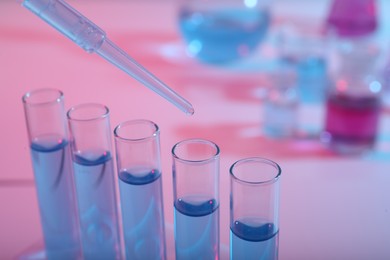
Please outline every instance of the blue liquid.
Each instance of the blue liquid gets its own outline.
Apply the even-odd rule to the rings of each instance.
[[[94,154],[74,155],[74,165],[76,186],[79,209],[81,228],[81,236],[84,258],[89,259],[120,259],[120,243],[118,229],[117,206],[114,181],[113,163],[109,152],[105,152],[100,154]]]
[[[325,98],[325,94],[326,88],[328,84],[327,79],[327,68],[325,60],[321,57],[317,57],[313,56],[304,59],[298,63],[298,92],[300,97],[300,101],[304,103],[320,103],[324,102]]]
[[[247,56],[255,50],[258,45],[263,39],[269,26],[270,20],[270,16],[268,10],[247,9],[227,9],[198,12],[185,9],[181,10],[179,18],[179,24],[181,33],[188,44],[188,49],[191,54],[196,56],[201,60],[207,63],[219,63],[230,62],[238,59]]]
[[[215,199],[209,199],[190,197],[184,197],[186,198],[178,199],[175,203],[175,232],[176,254],[176,259],[219,259],[219,206]]]
[[[230,259],[262,259],[271,260],[278,259],[278,231],[274,224],[264,222],[258,219],[243,219],[239,221],[234,221],[233,226],[231,226],[230,240],[231,254]]]
[[[119,183],[121,198],[123,224],[126,252],[126,259],[166,259],[165,244],[165,235],[163,207],[162,182],[161,174],[158,170],[140,169],[131,169],[131,171],[121,171],[119,174]]]
[[[79,259],[81,256],[81,248],[77,215],[77,206],[74,194],[73,177],[73,172],[71,166],[69,146],[67,140],[52,136],[47,136],[33,141],[31,145],[31,153],[39,204],[41,220],[44,236],[47,259]]]

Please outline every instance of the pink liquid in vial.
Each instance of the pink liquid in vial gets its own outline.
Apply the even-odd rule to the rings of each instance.
[[[327,21],[328,29],[332,29],[336,30],[337,34],[341,36],[360,36],[365,35],[372,32],[376,30],[377,26],[376,1],[374,0],[334,0],[331,6]]]
[[[358,153],[372,148],[375,142],[379,120],[380,106],[380,102],[379,98],[374,96],[362,97],[354,97],[337,94],[329,96],[326,106],[326,112],[325,131],[329,137],[330,147],[339,152],[344,153]]]

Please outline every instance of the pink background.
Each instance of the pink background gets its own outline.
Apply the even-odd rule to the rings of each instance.
[[[228,169],[235,160],[250,156],[263,156],[278,162],[282,169],[280,216],[280,259],[390,259],[390,164],[389,114],[383,113],[381,120],[380,139],[375,153],[365,157],[340,157],[330,152],[315,140],[303,141],[268,139],[261,134],[261,102],[257,94],[265,82],[264,74],[252,63],[249,69],[219,68],[203,65],[185,55],[183,44],[178,33],[176,17],[177,9],[174,1],[70,1],[68,2],[106,31],[110,39],[192,103],[196,114],[190,118],[172,105],[96,55],[87,53],[14,1],[2,0],[0,4],[0,123],[0,259],[15,259],[42,239],[40,224],[21,97],[27,91],[44,87],[60,88],[65,94],[66,108],[80,103],[95,102],[107,105],[111,111],[111,129],[122,121],[141,118],[152,120],[160,126],[166,223],[170,228],[173,222],[171,157],[170,150],[175,143],[184,139],[196,137],[212,140],[220,146],[221,152],[220,192],[221,200],[221,242],[224,251],[228,250],[229,240],[228,209],[229,179]],[[275,22],[290,18],[302,21],[305,17],[314,26],[318,25],[327,10],[327,1],[291,0],[275,1]],[[389,1],[383,0],[380,13],[390,13]],[[173,236],[172,232],[168,232],[168,237],[171,253]],[[388,18],[383,22],[389,26]]]

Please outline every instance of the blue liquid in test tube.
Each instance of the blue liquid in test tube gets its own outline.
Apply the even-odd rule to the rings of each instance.
[[[145,168],[137,168],[122,170],[119,174],[119,184],[121,197],[123,201],[122,206],[123,222],[123,226],[125,241],[126,255],[126,259],[166,259],[165,252],[165,242],[164,219],[162,196],[162,181],[161,174],[157,169],[148,170],[146,166]]]
[[[81,259],[82,254],[80,240],[80,236],[72,166],[70,149],[66,124],[64,104],[64,95],[60,90],[47,88],[33,90],[27,93],[23,97],[23,102],[27,128],[33,169],[41,222],[45,247],[44,256],[47,259]],[[26,255],[26,259],[32,256]]]
[[[218,259],[219,249],[219,206],[215,199],[209,199],[194,197],[179,198],[175,203],[175,219],[176,255],[177,259]]]
[[[79,209],[79,219],[81,227],[81,237],[84,259],[120,259],[122,255],[121,248],[118,218],[114,169],[113,161],[111,153],[111,142],[109,116],[109,109],[104,105],[93,103],[88,103],[72,107],[67,114],[72,140],[71,145],[77,196]]]
[[[180,260],[193,259],[219,259],[219,151],[219,147],[213,142],[203,139],[188,139],[175,144],[172,150],[173,163],[172,168],[173,172],[174,218],[175,247],[176,259]]]
[[[67,141],[56,136],[46,136],[35,139],[31,145],[31,153],[40,208],[41,219],[44,236],[46,251],[46,256],[50,259],[76,259],[81,256],[81,252],[78,226],[75,209],[75,201],[74,194],[69,191],[73,191],[73,184],[69,145]]]
[[[235,221],[233,227],[231,227],[231,259],[262,259],[273,260],[277,259],[278,237],[278,232],[276,229],[274,224],[265,222],[257,219],[243,219]]]
[[[242,158],[235,162],[230,169],[230,260],[253,259],[278,260],[279,218],[279,181],[281,174],[281,169],[278,164],[270,160],[259,157]]]
[[[159,135],[160,131],[158,125],[148,120],[141,119],[137,120],[131,120],[121,123],[114,129],[116,149],[116,154],[121,202],[123,226],[126,254],[126,259],[151,259],[155,260],[160,259],[166,259],[165,228],[163,200],[163,194]]]
[[[79,208],[81,228],[81,235],[84,257],[87,259],[119,259],[120,255],[120,243],[119,239],[117,213],[115,195],[114,175],[112,158],[110,152],[106,151],[105,152],[85,154],[80,155],[74,154],[74,164],[75,178]]]

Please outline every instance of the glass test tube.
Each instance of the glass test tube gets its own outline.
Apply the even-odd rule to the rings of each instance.
[[[278,259],[279,206],[279,181],[281,173],[281,168],[274,162],[263,158],[256,157],[239,160],[230,167],[230,186],[231,191],[230,198],[230,259],[266,259],[271,260]]]
[[[155,123],[147,120],[134,120],[121,123],[114,129],[120,192],[123,225],[126,253],[126,259],[166,259],[165,229],[162,186],[159,129]]]
[[[47,259],[79,259],[81,256],[81,251],[77,211],[77,207],[74,190],[72,165],[71,165],[67,126],[66,122],[63,93],[55,89],[41,89],[26,93],[23,97],[23,101],[34,173],[43,232]]]
[[[98,104],[83,104],[70,109],[67,114],[72,140],[71,145],[77,195],[79,210],[79,218],[81,226],[81,237],[84,257],[87,259],[121,259],[116,193],[114,179],[114,168],[111,150],[111,135],[109,119],[109,111],[106,106]]]
[[[219,147],[211,141],[200,139],[189,139],[178,143],[172,148],[173,162],[173,176],[175,219],[174,226],[176,259],[219,259]]]

